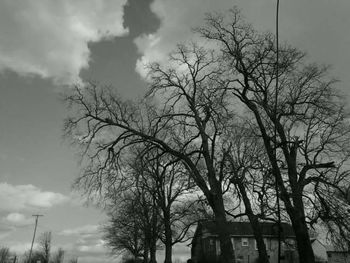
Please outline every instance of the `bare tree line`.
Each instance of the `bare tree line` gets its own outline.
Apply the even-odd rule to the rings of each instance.
[[[17,254],[11,252],[10,248],[6,247],[0,248],[0,263],[16,263],[20,262],[27,263],[35,263],[39,262],[46,263],[63,263],[65,251],[61,247],[54,253],[52,253],[52,237],[51,232],[44,232],[39,236],[38,245],[37,249],[34,250],[30,259],[29,258],[29,251],[25,252],[24,255],[20,256],[16,255]],[[69,261],[71,263],[77,263],[77,259],[74,258]]]

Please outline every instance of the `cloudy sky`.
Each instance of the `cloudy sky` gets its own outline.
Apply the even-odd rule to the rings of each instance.
[[[98,227],[106,218],[97,208],[84,206],[78,194],[71,192],[71,184],[78,175],[80,170],[76,153],[62,138],[63,119],[68,115],[64,105],[59,99],[60,92],[69,85],[89,80],[112,85],[126,98],[141,96],[145,89],[143,64],[153,60],[163,60],[165,56],[175,45],[193,39],[191,28],[201,25],[205,12],[224,11],[236,5],[241,9],[247,21],[252,23],[258,30],[274,30],[275,0],[73,0],[38,0],[34,1],[18,0],[0,0],[0,195],[0,246],[7,246],[19,254],[30,247],[34,223],[33,214],[39,213],[45,215],[39,219],[38,234],[52,230],[54,249],[61,247],[66,250],[67,257],[78,256],[80,262],[116,262],[108,253],[98,233]],[[332,74],[341,81],[338,85],[348,94],[350,51],[350,17],[348,13],[350,6],[349,0],[297,0],[291,1],[281,0],[280,11],[280,38],[307,52],[311,61],[332,65]],[[182,248],[178,255],[184,255],[187,250]]]

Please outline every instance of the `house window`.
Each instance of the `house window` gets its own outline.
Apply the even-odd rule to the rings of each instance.
[[[271,240],[270,240],[266,238],[264,238],[264,243],[267,250],[271,250]]]
[[[281,250],[284,250],[282,251],[286,250],[286,243],[285,242],[281,242]]]
[[[220,241],[218,240],[216,240],[216,254],[218,257],[221,253]]]
[[[272,250],[272,240],[270,239],[265,239],[266,248],[269,250]]]
[[[285,248],[291,250],[291,249],[295,249],[295,243],[293,239],[288,239],[284,242],[285,244]]]
[[[210,254],[211,255],[215,255],[216,253],[216,243],[214,238],[209,238],[208,241],[207,245],[208,243],[208,245],[206,253]]]
[[[234,239],[235,238],[231,237],[231,242],[233,250],[235,250],[235,244]]]
[[[241,240],[242,246],[249,246],[248,238],[242,238]]]

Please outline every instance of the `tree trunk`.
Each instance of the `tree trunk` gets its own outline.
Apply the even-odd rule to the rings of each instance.
[[[222,195],[216,195],[213,199],[212,197],[209,203],[210,203],[214,213],[216,226],[218,233],[220,244],[220,248],[221,252],[219,262],[222,263],[234,263],[235,261],[234,252],[232,246],[231,239],[228,231],[227,230],[227,225],[226,214],[223,201]]]
[[[170,239],[170,244],[168,240],[166,240],[165,245],[165,261],[163,262],[167,263],[171,263],[172,261],[172,246],[171,241]]]
[[[149,251],[149,246],[148,241],[145,237],[144,241],[144,245],[143,256],[143,263],[148,263],[149,257],[148,259]]]
[[[299,261],[310,263],[314,263],[315,259],[313,251],[311,244],[310,237],[308,231],[307,225],[304,217],[298,216],[295,212],[290,214],[290,216],[292,223],[293,229],[296,236],[297,247],[299,256]]]
[[[148,263],[149,258],[148,257],[148,253],[149,255],[148,250],[144,250],[143,255],[143,263]]]
[[[259,263],[269,263],[268,255],[266,249],[265,242],[264,244],[263,236],[259,222],[257,217],[253,212],[250,201],[246,193],[246,190],[242,182],[237,182],[238,187],[242,197],[245,207],[246,213],[250,222],[257,245],[259,256]]]
[[[172,261],[172,235],[170,219],[170,211],[164,211],[164,224],[165,230],[164,228],[165,236],[165,263],[171,263]]]
[[[150,263],[157,263],[156,258],[156,246],[155,244],[151,246],[150,251]]]
[[[155,200],[153,200],[152,220],[152,231],[151,229],[152,234],[150,244],[150,263],[157,263],[156,258],[157,243],[158,237],[158,226],[157,228],[158,220],[157,212],[156,206],[157,208]]]
[[[269,260],[265,244],[264,242],[262,233],[260,225],[257,218],[254,215],[252,219],[248,215],[253,231],[254,235],[257,245],[259,257],[259,263],[269,263]]]

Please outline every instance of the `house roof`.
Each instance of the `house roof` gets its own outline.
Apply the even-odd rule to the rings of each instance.
[[[327,251],[327,254],[343,254],[350,255],[350,252],[348,251]]]
[[[229,233],[232,236],[254,236],[253,231],[250,222],[229,222],[224,226],[217,226],[214,221],[201,221],[198,225],[199,230],[209,232],[210,234],[217,235],[220,227],[224,228],[224,231]],[[273,236],[278,237],[278,226],[276,223],[268,222],[260,222],[261,229],[264,236]],[[281,223],[281,236],[285,238],[288,237],[295,237],[295,235],[292,226],[286,223]]]

